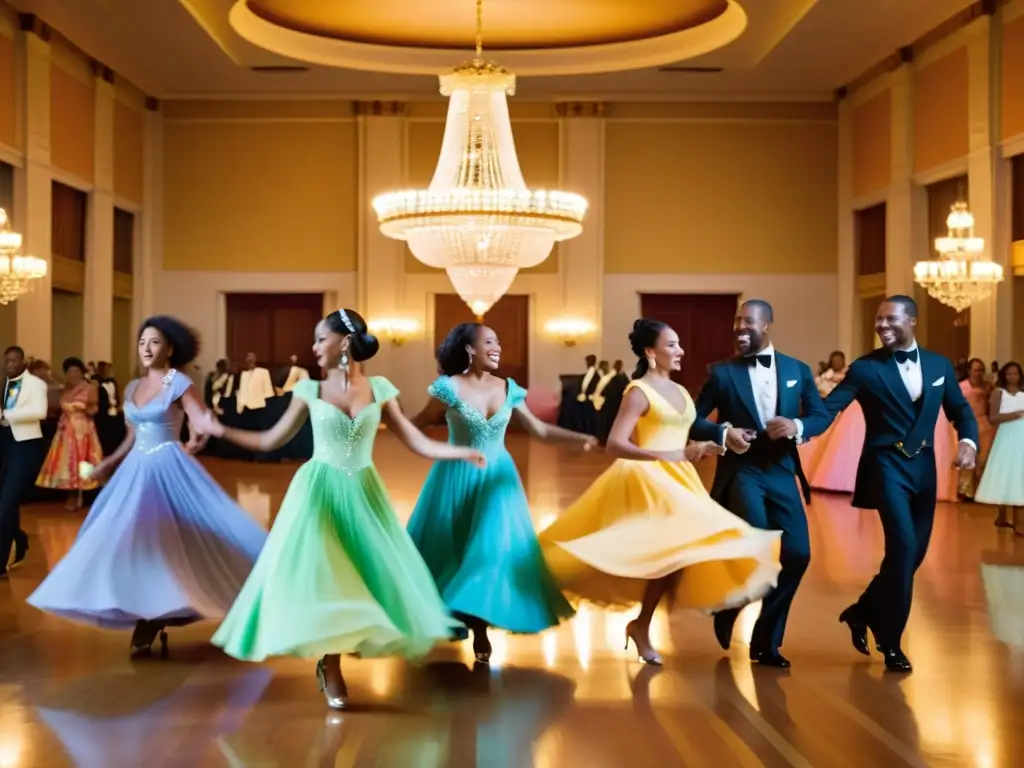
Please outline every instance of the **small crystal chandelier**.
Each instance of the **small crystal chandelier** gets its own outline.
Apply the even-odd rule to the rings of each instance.
[[[542,263],[550,254],[554,243],[580,235],[587,202],[579,195],[558,191],[530,191],[524,182],[517,156],[505,95],[515,95],[515,74],[482,59],[482,0],[477,0],[476,58],[440,78],[440,92],[450,100],[438,163],[428,189],[385,193],[372,200],[383,235],[406,242],[415,257],[428,266],[445,269],[457,293],[476,315],[482,316],[510,287],[518,271]]]
[[[952,207],[946,222],[948,230],[947,236],[935,238],[935,249],[940,257],[936,259],[917,262],[914,267],[915,281],[937,300],[961,312],[973,303],[990,295],[996,285],[1003,280],[1003,266],[982,258],[984,239],[973,236],[974,218],[968,209],[966,202],[958,201]]]
[[[48,271],[46,261],[33,257],[20,255],[22,235],[11,230],[6,210],[0,207],[0,305],[6,305],[16,300],[30,289],[32,280],[44,277]]]

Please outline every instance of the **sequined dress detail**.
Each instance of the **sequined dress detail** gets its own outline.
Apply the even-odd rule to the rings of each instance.
[[[268,541],[236,602],[212,640],[235,658],[256,661],[272,656],[318,657],[325,654],[355,653],[365,657],[396,655],[419,657],[429,651],[438,640],[447,639],[458,622],[450,619],[424,564],[394,512],[384,486],[372,462],[373,445],[385,403],[398,396],[398,390],[384,377],[369,377],[374,400],[351,417],[319,397],[319,381],[305,380],[298,383],[292,393],[307,404],[314,435],[314,456],[296,472],[274,522]]]
[[[130,628],[139,620],[172,620],[176,623],[223,617],[239,592],[266,539],[266,532],[220,488],[199,462],[185,451],[179,441],[184,414],[175,404],[193,384],[187,376],[172,370],[163,379],[159,394],[138,407],[133,399],[139,380],[129,383],[125,396],[125,419],[135,432],[134,445],[94,502],[69,551],[56,565],[27,601],[36,608],[69,619],[106,628]]]
[[[505,444],[505,434],[514,409],[526,400],[527,391],[509,379],[503,406],[489,418],[464,402],[458,395],[458,380],[443,375],[430,386],[429,393],[446,406],[450,443],[478,448],[487,458],[486,468],[448,462],[433,465],[408,525],[410,533],[431,572],[445,602],[455,614],[478,618],[493,626],[516,633],[537,633],[574,614],[549,572],[539,545],[527,499],[516,465]]]

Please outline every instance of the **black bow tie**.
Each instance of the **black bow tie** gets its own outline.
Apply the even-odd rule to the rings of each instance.
[[[770,368],[772,363],[772,354],[759,354],[757,355],[752,355],[744,358],[748,365],[753,366],[759,364],[766,368]]]
[[[916,348],[909,351],[901,350],[896,350],[894,353],[894,357],[898,364],[903,364],[909,361],[915,363],[918,361],[918,349]]]

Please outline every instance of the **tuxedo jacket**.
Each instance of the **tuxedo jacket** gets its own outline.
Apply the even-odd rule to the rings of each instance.
[[[865,441],[858,467],[853,503],[858,508],[878,508],[872,485],[878,482],[878,464],[895,456],[909,459],[932,446],[940,407],[956,429],[959,439],[971,440],[977,447],[979,439],[976,418],[957,381],[952,364],[947,358],[918,346],[922,379],[922,393],[918,401],[912,401],[892,352],[885,349],[878,349],[854,361],[843,380],[825,399],[826,410],[834,417],[856,400],[863,410],[865,422]]]
[[[46,419],[48,410],[48,389],[45,381],[25,371],[19,382],[20,386],[13,407],[3,411],[3,419],[9,424],[14,440],[18,442],[42,438],[42,434],[40,422]],[[4,397],[5,391],[0,391],[0,400]],[[7,379],[0,379],[6,388]]]
[[[728,423],[737,428],[755,430],[758,434],[747,453],[739,454],[729,451],[719,458],[711,491],[711,496],[724,505],[732,479],[745,467],[781,465],[799,480],[805,499],[809,501],[810,490],[802,469],[795,439],[772,440],[768,438],[758,412],[750,376],[750,360],[739,355],[710,366],[709,376],[696,401],[697,414],[703,418],[717,409],[719,423]],[[775,350],[774,357],[778,390],[776,405],[776,415],[792,419],[800,419],[803,425],[802,440],[808,440],[824,432],[831,425],[832,418],[824,407],[811,370],[805,363]]]

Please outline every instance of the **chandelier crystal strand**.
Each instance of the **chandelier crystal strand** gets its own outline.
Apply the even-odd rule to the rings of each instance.
[[[476,58],[440,78],[440,93],[449,98],[445,130],[436,169],[428,189],[393,192],[376,196],[373,203],[383,235],[406,242],[415,257],[428,266],[445,269],[457,293],[478,316],[484,314],[510,287],[519,269],[535,266],[549,257],[554,243],[580,235],[587,203],[581,196],[561,191],[531,191],[524,181],[517,156],[506,97],[515,94],[515,76],[503,68],[483,60],[482,35],[482,0],[477,1]]]
[[[974,303],[989,296],[997,284],[1003,281],[1003,267],[982,257],[984,250],[984,239],[973,236],[974,219],[965,202],[959,201],[952,206],[947,221],[947,236],[936,238],[935,248],[939,258],[915,263],[914,269],[915,281],[927,290],[932,297],[960,312],[969,307]]]
[[[44,277],[48,271],[46,261],[33,257],[20,255],[22,244],[22,235],[11,230],[6,211],[0,207],[0,305],[6,305],[16,300],[31,289],[31,281]]]

